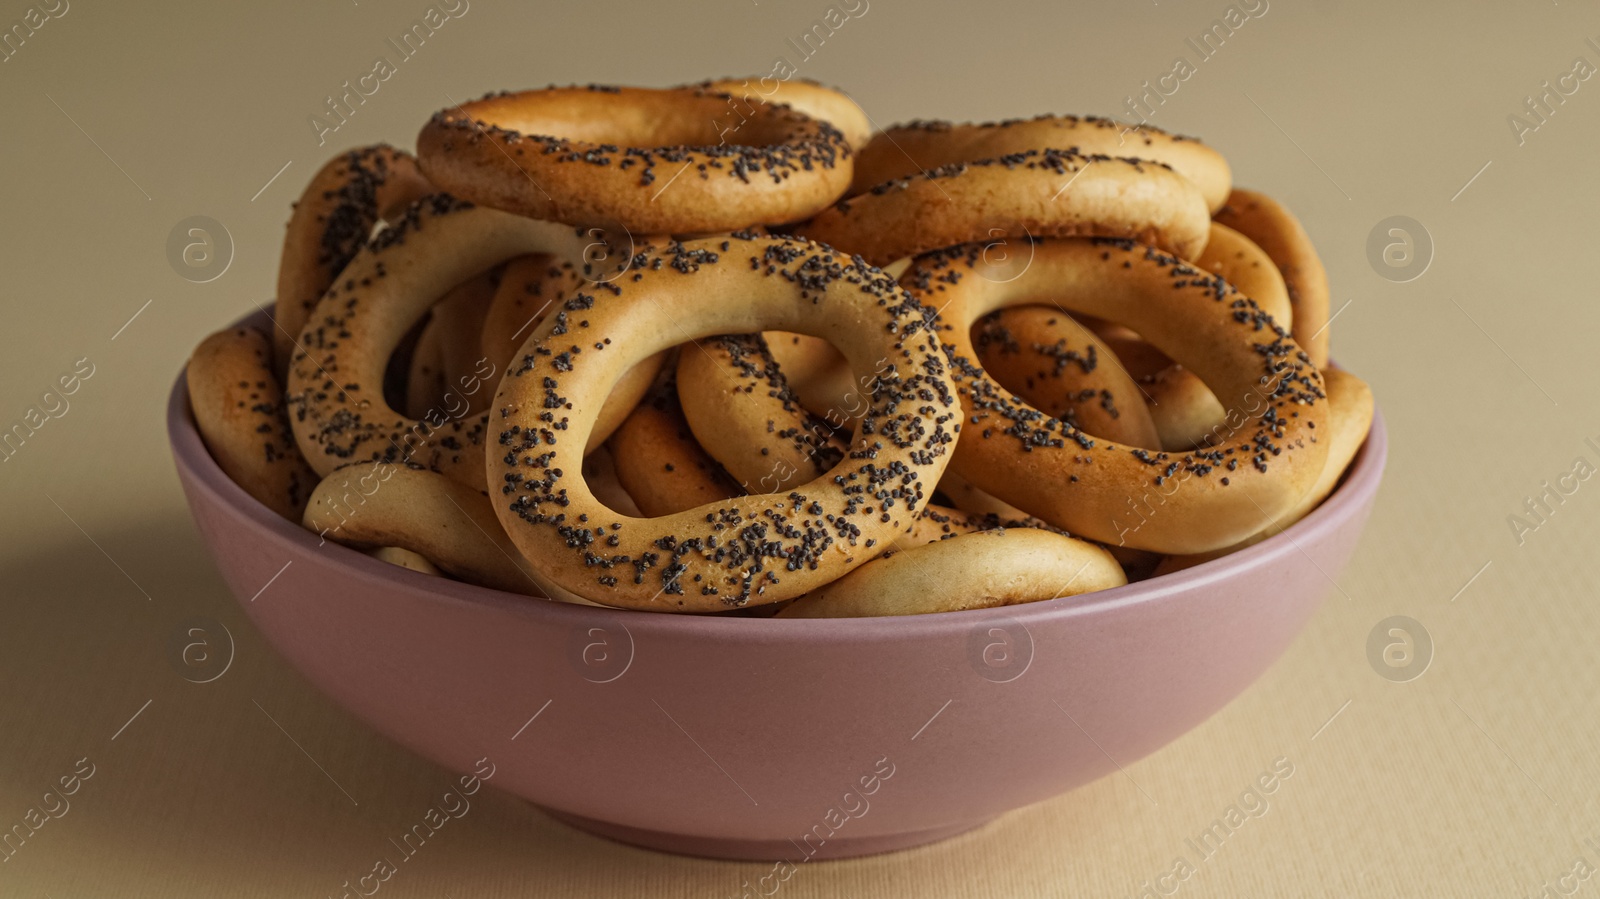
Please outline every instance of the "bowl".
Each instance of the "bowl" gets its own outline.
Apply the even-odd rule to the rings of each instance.
[[[556,603],[419,574],[319,539],[253,500],[214,464],[195,429],[181,373],[169,399],[167,422],[176,468],[196,524],[227,583],[257,628],[293,667],[353,715],[410,749],[454,771],[493,770],[489,781],[575,826],[623,842],[676,853],[792,864],[888,851],[936,841],[1104,776],[1166,745],[1215,713],[1263,673],[1302,629],[1352,554],[1374,501],[1386,458],[1385,428],[1380,416],[1341,486],[1313,513],[1274,538],[1191,569],[1105,591],[1009,607],[894,618],[809,620],[682,616]],[[264,314],[245,321],[271,327]]]

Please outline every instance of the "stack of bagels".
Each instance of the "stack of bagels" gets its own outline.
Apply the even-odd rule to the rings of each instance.
[[[878,132],[848,95],[810,82],[731,79],[669,89],[581,86],[496,94],[439,112],[421,129],[415,155],[384,145],[348,150],[323,166],[296,204],[287,229],[271,323],[228,327],[200,343],[186,371],[194,419],[218,465],[253,498],[328,540],[415,571],[547,599],[649,611],[797,617],[883,616],[982,608],[1082,594],[1200,564],[1279,533],[1330,494],[1366,437],[1374,407],[1365,383],[1328,363],[1328,283],[1315,250],[1299,222],[1270,196],[1235,188],[1224,157],[1195,139],[1093,117],[1053,116],[973,125],[921,120]]]

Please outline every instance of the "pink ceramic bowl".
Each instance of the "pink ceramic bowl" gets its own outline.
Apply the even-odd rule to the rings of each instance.
[[[796,861],[877,853],[938,840],[1101,777],[1152,752],[1204,721],[1264,672],[1303,627],[1351,555],[1375,498],[1386,458],[1385,430],[1380,418],[1342,486],[1317,511],[1276,538],[1190,570],[1103,592],[998,609],[879,619],[785,620],[677,616],[552,603],[414,573],[319,539],[254,502],[213,463],[195,429],[181,376],[169,400],[168,425],[176,466],[196,522],[230,587],[268,640],[307,678],[369,725],[447,768],[466,773],[485,757],[496,767],[490,783],[525,798],[575,826],[629,843],[700,856]]]

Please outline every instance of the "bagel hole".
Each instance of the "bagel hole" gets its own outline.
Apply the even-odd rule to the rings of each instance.
[[[573,142],[632,149],[677,150],[726,146],[773,146],[792,139],[793,120],[777,111],[786,107],[713,94],[698,97],[688,92],[660,92],[660,97],[642,97],[636,93],[587,92],[513,95],[505,104],[486,103],[472,113],[487,124],[529,135],[552,137]]]
[[[1116,349],[1145,347],[1165,364],[1171,364],[1132,330],[1092,316],[1066,312],[1058,306],[1026,305],[997,310],[981,317],[972,324],[969,335],[979,363],[999,385],[1039,411],[1105,442],[1159,451],[1159,440],[1149,421],[1148,395],[1138,374]],[[1147,363],[1141,359],[1133,364],[1143,370]]]

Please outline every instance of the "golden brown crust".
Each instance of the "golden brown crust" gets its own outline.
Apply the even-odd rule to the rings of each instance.
[[[1134,239],[1189,259],[1203,251],[1209,231],[1209,211],[1196,186],[1160,163],[1050,149],[952,165],[881,184],[865,193],[840,202],[799,228],[800,234],[883,266],[905,257],[978,240],[1004,249],[1001,254],[1026,255],[1028,240],[1047,237],[1102,236]]]
[[[944,121],[917,121],[891,127],[878,134],[858,153],[852,196],[883,182],[955,163],[994,158],[1033,149],[1075,149],[1080,153],[1147,159],[1165,164],[1194,183],[1213,212],[1225,202],[1232,183],[1231,169],[1220,153],[1195,139],[1174,135],[1150,126],[1133,126],[1099,117],[1045,115],[1033,119],[959,125]]]
[[[1323,372],[1330,409],[1330,427],[1332,435],[1327,463],[1315,483],[1294,505],[1256,533],[1234,545],[1200,554],[1167,556],[1156,568],[1156,575],[1182,570],[1237,551],[1281,532],[1308,515],[1332,493],[1364,443],[1372,423],[1375,406],[1370,387],[1359,378],[1341,369],[1331,368]]]
[[[580,225],[618,228],[637,235],[728,231],[750,226],[801,220],[828,206],[847,190],[852,171],[852,151],[838,130],[783,105],[753,104],[746,116],[730,117],[727,94],[691,89],[654,89],[589,86],[552,88],[490,96],[437,113],[418,136],[418,156],[423,171],[442,188],[472,201],[531,217]]]
[[[844,357],[824,339],[791,332],[771,331],[762,335],[774,360],[778,365],[795,397],[806,410],[836,428],[847,429],[854,428],[852,422],[865,410],[867,405]]]
[[[591,492],[606,508],[631,517],[642,517],[642,512],[632,497],[622,485],[618,475],[615,458],[607,445],[602,445],[586,454],[583,460],[583,477]]]
[[[1293,308],[1283,276],[1270,256],[1256,243],[1238,231],[1214,220],[1210,225],[1206,250],[1194,261],[1196,266],[1223,279],[1244,295],[1251,298],[1261,310],[1271,315],[1279,325],[1293,332]]]
[[[573,264],[550,254],[536,253],[519,257],[507,263],[483,321],[480,339],[484,354],[498,371],[504,371],[510,364],[517,350],[550,308],[558,305],[582,284],[582,280]]]
[[[1215,214],[1217,220],[1252,240],[1273,260],[1281,272],[1293,310],[1292,336],[1306,349],[1315,365],[1324,368],[1328,364],[1330,296],[1326,270],[1305,229],[1287,208],[1264,193],[1235,188],[1226,205]]]
[[[615,431],[607,443],[613,452],[618,480],[646,517],[662,517],[743,494],[737,482],[700,446],[683,415],[674,380],[669,377],[656,386]]]
[[[1298,521],[1334,489],[1372,423],[1372,393],[1353,375],[1324,373],[1329,315],[1327,275],[1300,222],[1269,196],[1234,188],[1227,160],[1199,141],[1096,117],[1056,116],[975,124],[916,120],[881,132],[845,93],[805,80],[724,78],[663,90],[588,85],[494,94],[438,112],[420,131],[416,158],[382,144],[348,151],[324,164],[296,204],[284,241],[273,330],[229,329],[202,342],[187,370],[197,427],[222,469],[277,512],[393,565],[530,595],[649,611],[795,617],[913,614],[993,607],[1107,588],[1235,551]]]
[[[962,535],[885,555],[796,600],[777,615],[781,618],[869,617],[920,614],[1013,605],[1102,590],[1128,583],[1122,568],[1103,547],[1042,529],[990,529]]]
[[[717,611],[790,599],[866,561],[878,546],[911,528],[945,466],[961,417],[930,312],[879,271],[812,244],[781,238],[731,237],[661,247],[616,283],[616,293],[599,293],[570,329],[556,334],[548,320],[524,348],[525,363],[507,372],[496,398],[494,420],[504,454],[490,456],[490,478],[505,486],[494,507],[515,544],[552,579],[578,594],[609,605],[671,611]],[[666,343],[765,330],[801,330],[830,339],[857,368],[868,368],[876,358],[889,362],[848,456],[826,476],[780,493],[734,498],[716,507],[649,519],[631,519],[603,512],[581,480],[569,476],[592,427],[594,410],[624,371]],[[739,303],[706,303],[706,296],[740,296]]]
[[[1154,449],[1160,446],[1158,433],[1147,408],[1144,394],[1109,347],[1096,335],[1059,309],[1042,306],[1008,308],[984,317],[973,328],[972,342],[980,365],[1001,384],[1044,413],[1064,420],[1086,433],[1117,444]]]
[[[507,264],[479,329],[479,337],[488,368],[498,374],[513,365],[521,346],[551,311],[558,311],[586,283],[577,266],[547,254],[528,254]],[[625,374],[600,411],[587,451],[595,452],[623,421],[645,393],[669,357],[669,350],[647,359]],[[474,408],[486,408],[493,392],[485,392],[483,406]],[[596,289],[605,289],[603,282]]]
[[[482,489],[487,428],[485,415],[470,415],[464,397],[494,385],[501,372],[484,370],[425,419],[415,420],[389,407],[382,390],[383,372],[399,340],[448,289],[515,256],[544,251],[581,261],[589,238],[576,229],[470,205],[447,195],[433,195],[410,208],[405,219],[379,235],[353,259],[340,282],[327,293],[303,331],[291,367],[288,390],[297,442],[312,467],[323,474],[357,461],[410,462],[444,473],[473,489]],[[619,386],[617,422],[648,388],[658,358]],[[551,319],[564,329],[580,301],[570,298]]]
[[[1226,411],[1209,388],[1195,373],[1174,362],[1140,383],[1141,387],[1149,399],[1149,411],[1159,435],[1159,448],[1169,451],[1182,452],[1205,446],[1224,421]]]
[[[1225,410],[1199,378],[1123,327],[1101,323],[1095,327],[1137,379],[1160,440],[1154,445],[1168,451],[1185,451],[1203,445],[1223,420]],[[1207,246],[1196,266],[1224,280],[1250,298],[1280,326],[1290,328],[1294,317],[1283,280],[1272,260],[1249,239],[1230,228],[1213,221]],[[1020,394],[1031,403],[1035,400],[1025,393]]]
[[[850,452],[849,433],[811,414],[787,387],[787,377],[759,335],[737,335],[702,340],[681,348],[676,379],[680,407],[698,448],[711,455],[730,476],[740,482],[738,493],[777,493],[826,475]],[[926,504],[910,529],[893,540],[894,548],[908,548],[961,534],[1001,527],[1047,527],[1023,513],[1008,517]],[[866,381],[866,393],[872,393],[874,381]]]
[[[981,515],[991,515],[1004,519],[1022,519],[1028,517],[1027,513],[977,488],[952,469],[948,468],[938,484],[938,491],[945,496],[956,510]]]
[[[774,493],[818,478],[842,461],[849,446],[829,423],[811,414],[799,402],[760,335],[720,335],[688,344],[679,353],[676,380],[681,409],[698,442],[749,493]]]
[[[303,458],[290,430],[283,393],[272,367],[272,344],[266,334],[253,327],[233,327],[208,336],[193,352],[185,374],[196,424],[211,454],[225,473],[250,495],[290,521],[298,521],[318,477]]]
[[[826,122],[841,132],[849,145],[858,150],[866,145],[872,134],[872,126],[866,114],[856,102],[841,90],[803,79],[778,80],[770,78],[725,78],[688,86],[708,91],[725,93],[744,102],[730,105],[738,117],[747,116],[750,103],[786,104],[811,118]]]
[[[316,304],[368,238],[377,222],[389,219],[433,190],[411,155],[384,144],[350,150],[330,160],[315,175],[295,205],[287,229],[281,254],[274,317],[278,327],[273,336],[275,351],[274,368],[280,378],[286,373],[293,343]]]
[[[363,462],[345,467],[328,475],[316,486],[304,511],[302,525],[323,538],[357,548],[397,547],[423,556],[444,571],[461,580],[509,592],[562,599],[565,595],[518,555],[501,528],[485,494],[433,471],[383,462]]]
[[[1070,239],[1039,241],[1032,257],[996,266],[984,260],[981,246],[971,245],[921,257],[903,280],[924,303],[943,307],[946,344],[967,419],[952,467],[975,485],[1061,528],[1103,542],[1168,553],[1204,551],[1236,542],[1258,528],[1260,513],[1281,513],[1317,479],[1327,455],[1327,444],[1312,439],[1328,417],[1321,377],[1284,329],[1223,281],[1160,251],[1127,241]],[[976,363],[967,330],[972,321],[998,308],[1041,303],[1047,298],[1067,309],[1105,318],[1130,327],[1201,376],[1230,409],[1227,425],[1209,448],[1175,455],[1108,445],[1026,405],[989,378]]]
[[[367,550],[366,554],[376,559],[423,574],[434,576],[443,576],[444,572],[425,557],[416,552],[398,547],[388,546]]]
[[[423,323],[410,353],[408,369],[404,384],[404,412],[406,416],[421,421],[427,417],[430,409],[439,408],[447,390],[440,331],[430,326],[431,320]]]
[[[483,322],[496,289],[500,272],[494,268],[473,277],[450,289],[433,307],[418,339],[407,384],[405,411],[408,416],[422,421],[432,409],[442,408],[453,401],[452,393],[459,391],[459,386],[489,370],[498,372],[503,369],[490,366],[481,346]],[[492,391],[478,390],[460,398],[466,407],[463,417],[480,413],[487,408]]]

